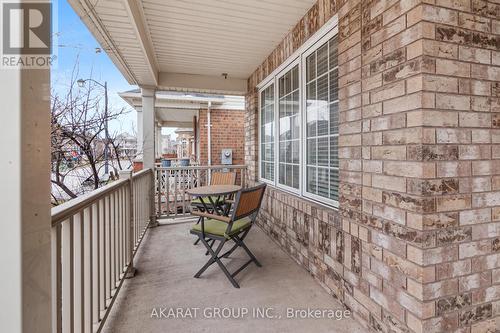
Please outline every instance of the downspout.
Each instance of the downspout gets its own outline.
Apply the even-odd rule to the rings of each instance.
[[[211,166],[211,101],[208,102],[207,115],[207,149],[208,157],[207,162],[208,166]]]

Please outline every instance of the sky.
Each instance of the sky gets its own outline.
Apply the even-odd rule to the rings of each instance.
[[[100,48],[100,46],[66,0],[55,0],[53,8],[55,12],[53,16],[55,18],[53,30],[57,37],[53,39],[57,45],[57,59],[56,64],[51,70],[51,81],[53,90],[63,95],[68,88],[72,71],[77,60],[79,61],[79,77],[85,79],[90,77],[102,83],[107,82],[110,109],[116,109],[124,108],[130,112],[110,124],[110,132],[121,132],[136,133],[136,111],[120,97],[117,93],[138,88],[128,83],[104,51],[97,53],[95,48]],[[165,129],[161,132],[165,134],[173,132],[173,129]]]

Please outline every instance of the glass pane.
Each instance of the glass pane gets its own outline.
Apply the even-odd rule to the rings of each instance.
[[[307,112],[306,118],[307,124],[307,135],[308,137],[312,136],[316,136],[317,130],[316,128],[317,124],[317,110],[315,109],[311,109],[313,110],[308,109]]]
[[[323,106],[328,102],[329,98],[328,93],[329,95],[329,88],[328,75],[323,75],[317,79],[317,100],[318,106]]]
[[[321,166],[329,166],[329,141],[328,137],[320,137],[322,138],[318,138],[317,147],[317,164]]]
[[[338,196],[339,178],[339,171],[336,169],[330,169],[330,198],[334,200],[338,201]]]
[[[329,109],[327,108],[322,107],[318,109],[317,114],[317,126],[318,124],[317,130],[317,134],[318,136],[327,135],[329,134]]]
[[[317,160],[316,156],[317,154],[316,149],[317,151],[316,139],[314,138],[312,139],[308,139],[307,142],[307,164],[311,165],[315,165]]]
[[[284,183],[288,186],[293,187],[293,172],[292,165],[286,165],[285,170],[286,168],[286,178],[285,176],[286,183]]]
[[[338,47],[337,42],[337,37],[333,37],[329,42],[329,64],[330,64],[329,68],[330,70],[338,66],[337,47]]]
[[[314,107],[316,104],[316,81],[311,81],[313,82],[308,83],[306,89],[307,89],[306,96],[306,106],[307,108]]]
[[[317,51],[317,76],[319,76],[327,72],[328,70],[328,43],[325,43],[324,46],[320,47]]]
[[[330,117],[330,134],[338,134],[338,104],[337,102],[330,104],[330,111],[329,109]]]
[[[292,90],[295,90],[299,88],[299,75],[298,66],[295,66],[292,70]]]
[[[299,188],[300,180],[300,170],[298,165],[294,165],[293,168],[293,187],[298,189]]]
[[[329,170],[326,168],[318,168],[317,171],[317,194],[324,197],[329,197]]]
[[[317,193],[317,186],[316,171],[316,167],[307,167],[307,172],[306,187],[308,192],[315,194]]]
[[[332,137],[330,137],[330,167],[334,167],[338,168],[339,167],[338,152],[338,137],[336,136]]]
[[[295,140],[293,141],[292,142],[292,163],[297,164],[300,162],[300,142],[299,140]]]
[[[306,72],[307,70],[306,78],[307,82],[308,82],[314,78],[315,76],[316,78],[316,53],[313,53],[307,57],[306,60]]]
[[[279,164],[279,183],[281,184],[285,184],[285,178],[286,174],[285,173],[285,165],[283,164]]]
[[[300,135],[300,118],[297,114],[291,118],[291,138],[294,139],[299,139]]]
[[[299,100],[299,92],[297,89],[293,94],[292,99],[292,103],[293,105],[292,110],[293,114],[298,114],[299,112],[300,101]]]
[[[338,100],[338,70],[336,69],[329,73],[330,79],[329,86],[330,84],[330,101],[334,101]]]

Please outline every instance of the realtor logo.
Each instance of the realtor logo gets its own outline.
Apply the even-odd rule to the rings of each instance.
[[[4,68],[46,68],[50,67],[52,61],[51,57],[52,51],[51,29],[52,21],[52,5],[49,1],[23,2],[2,1],[1,5],[2,13],[2,54],[1,67]]]

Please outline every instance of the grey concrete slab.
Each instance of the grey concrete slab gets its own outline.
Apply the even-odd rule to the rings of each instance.
[[[105,327],[104,332],[271,332],[347,332],[352,333],[367,332],[351,317],[338,320],[327,317],[341,314],[342,305],[326,292],[312,277],[308,272],[299,266],[257,227],[253,228],[247,239],[247,244],[262,264],[261,268],[252,264],[235,277],[242,288],[234,288],[216,265],[212,265],[198,280],[192,277],[207,259],[203,245],[193,246],[194,237],[189,234],[190,223],[166,225],[149,230],[136,257],[137,276],[125,281]],[[239,248],[226,263],[231,272],[247,259],[246,254]],[[307,318],[287,318],[290,313],[305,315],[308,308],[332,311],[322,311],[320,315],[321,319]],[[267,313],[267,318],[260,318],[257,313],[263,314]]]

